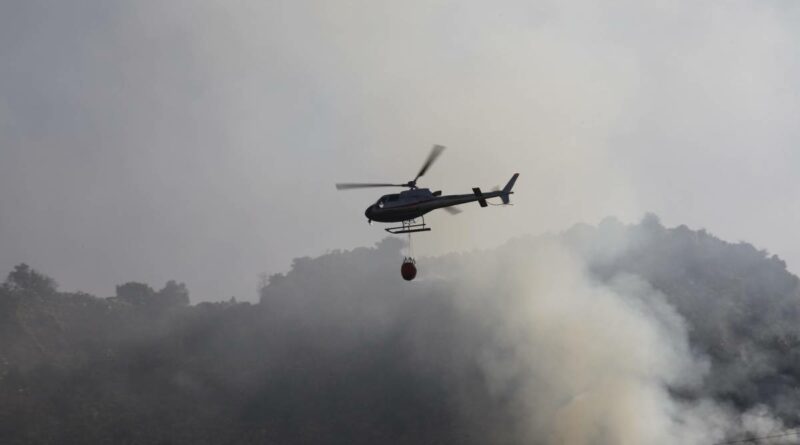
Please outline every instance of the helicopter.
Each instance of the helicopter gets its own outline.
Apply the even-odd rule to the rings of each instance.
[[[432,230],[425,224],[424,215],[436,209],[443,209],[453,215],[462,212],[454,206],[477,201],[481,207],[488,207],[487,199],[500,198],[504,206],[510,203],[510,195],[514,193],[512,189],[519,175],[516,172],[502,189],[489,192],[483,192],[477,187],[473,188],[471,194],[448,195],[443,196],[441,190],[432,192],[426,188],[417,188],[417,182],[428,170],[445,149],[443,145],[434,145],[427,159],[414,179],[405,183],[336,183],[337,190],[344,190],[379,187],[405,187],[409,189],[399,193],[383,195],[373,204],[366,209],[365,215],[370,224],[374,221],[384,223],[399,223],[401,225],[385,228],[387,232],[394,234],[421,232]]]

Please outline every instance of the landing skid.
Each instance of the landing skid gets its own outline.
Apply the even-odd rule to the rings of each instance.
[[[416,219],[403,221],[401,222],[401,226],[398,226],[385,228],[386,231],[392,234],[400,234],[430,231],[432,228],[427,227],[425,223],[424,218],[421,218],[421,222],[417,224]]]

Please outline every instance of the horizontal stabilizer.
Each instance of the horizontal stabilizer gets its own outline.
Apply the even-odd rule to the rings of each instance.
[[[472,189],[475,195],[478,199],[478,201],[481,207],[487,207],[488,205],[480,189],[481,188],[476,187]]]

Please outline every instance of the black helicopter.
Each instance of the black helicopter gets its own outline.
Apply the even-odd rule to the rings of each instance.
[[[433,210],[442,208],[454,215],[461,212],[453,206],[477,201],[481,207],[488,207],[487,199],[494,198],[500,198],[503,204],[509,204],[509,195],[515,193],[511,190],[520,174],[515,173],[502,189],[490,192],[482,192],[478,187],[472,188],[473,194],[447,195],[443,196],[441,191],[432,192],[426,188],[417,188],[417,180],[423,176],[436,159],[441,155],[445,147],[440,145],[434,145],[427,159],[414,179],[404,184],[378,183],[336,183],[336,189],[342,190],[377,187],[405,187],[409,189],[396,194],[383,195],[377,202],[366,209],[365,214],[370,224],[374,221],[386,223],[401,223],[400,226],[391,227],[384,229],[390,233],[395,234],[431,231],[425,224],[424,215]]]

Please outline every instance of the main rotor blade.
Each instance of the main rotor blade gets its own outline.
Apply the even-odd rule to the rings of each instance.
[[[443,207],[443,209],[452,215],[457,215],[463,212],[462,211],[462,210],[456,207]]]
[[[433,163],[441,154],[445,147],[440,145],[434,145],[427,159],[418,174],[415,178],[413,182],[416,182],[416,180],[425,174],[428,169]]]
[[[391,187],[404,186],[404,184],[375,183],[336,183],[336,190],[342,190],[362,188],[383,187]]]

